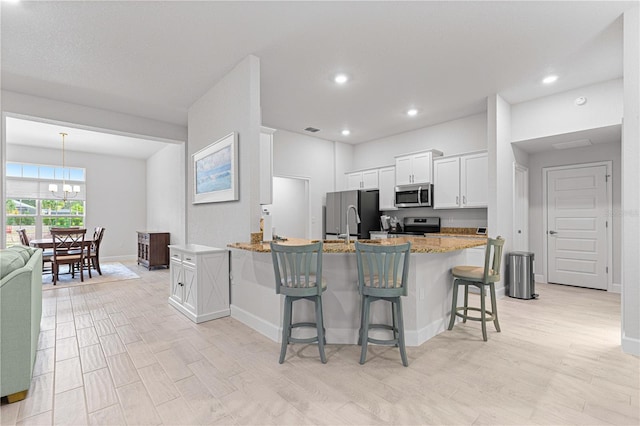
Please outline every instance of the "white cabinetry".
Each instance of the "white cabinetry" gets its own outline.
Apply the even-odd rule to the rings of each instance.
[[[380,168],[379,171],[379,210],[398,210],[395,206],[395,167],[391,166],[391,167]]]
[[[198,323],[230,315],[229,280],[229,250],[199,245],[190,244],[186,245],[169,245],[170,253],[170,295],[168,303],[194,322]]]
[[[349,173],[346,174],[347,190],[362,189],[377,189],[379,184],[378,169],[371,169],[373,170],[368,170]]]
[[[395,185],[423,184],[432,182],[432,162],[434,157],[442,156],[442,152],[435,150],[396,157],[395,162]]]
[[[259,176],[260,182],[259,190],[260,204],[272,204],[273,184],[273,134],[277,130],[265,127],[261,127],[259,144],[260,162]]]
[[[433,209],[466,208],[477,208],[488,207],[488,159],[487,152],[435,159],[433,163],[434,175],[434,197]]]

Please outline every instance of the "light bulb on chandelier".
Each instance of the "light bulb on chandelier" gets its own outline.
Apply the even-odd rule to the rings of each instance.
[[[67,136],[67,133],[61,132],[60,134],[62,137],[62,170],[63,174],[62,185],[62,194],[58,194],[58,184],[49,184],[48,188],[51,193],[53,197],[61,199],[66,202],[69,198],[75,198],[79,194],[80,190],[80,185],[71,185],[66,183],[65,172],[65,136]]]

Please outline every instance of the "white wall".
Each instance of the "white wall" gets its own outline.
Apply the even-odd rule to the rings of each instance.
[[[260,114],[260,70],[258,58],[249,55],[190,107],[188,113],[188,159],[196,152],[232,132],[238,133],[239,178],[239,201],[234,201],[193,205],[193,165],[190,160],[187,172],[187,242],[224,248],[230,242],[249,241],[251,232],[256,232],[259,228],[260,209],[259,202],[259,136],[261,123]]]
[[[503,275],[506,269],[505,255],[510,251],[513,235],[513,163],[516,159],[511,143],[511,106],[498,95],[491,95],[487,101],[487,131],[489,171],[489,196],[488,219],[488,229],[490,237],[502,236],[505,240],[502,265]],[[504,278],[496,287],[502,288],[506,283]]]
[[[101,226],[106,228],[101,248],[101,258],[107,261],[111,258],[128,259],[135,259],[137,255],[137,230],[144,230],[146,223],[146,165],[145,160],[69,151],[65,151],[65,164],[71,167],[81,167],[86,169],[86,228],[92,232],[94,227]],[[10,144],[6,146],[7,160],[12,161],[47,165],[60,163],[61,150],[37,148]]]
[[[141,117],[75,104],[3,90],[2,95],[2,112],[7,112],[86,126],[104,130],[105,133],[124,133],[128,135],[139,135],[146,139],[180,141],[186,140],[187,134],[186,127]]]
[[[640,355],[640,241],[640,172],[640,35],[640,7],[636,6],[623,14],[623,29],[624,117],[622,140],[622,198],[623,218],[622,231],[623,235],[622,310],[622,347],[625,352]]]
[[[529,155],[529,250],[535,253],[535,274],[544,274],[546,259],[543,258],[543,245],[545,229],[543,227],[543,175],[542,168],[547,167],[603,161],[612,161],[612,211],[609,218],[612,229],[613,251],[612,280],[614,284],[621,284],[621,223],[619,215],[621,204],[621,150],[620,141],[595,145],[588,147],[542,152]]]
[[[519,141],[595,128],[604,127],[621,123],[623,114],[623,84],[622,79],[616,79],[545,97],[512,105],[512,141]],[[581,107],[574,104],[577,97],[587,97],[587,103]]]
[[[311,228],[311,239],[320,239],[323,235],[323,207],[326,201],[326,193],[335,191],[334,167],[334,156],[336,152],[345,152],[347,157],[351,151],[350,146],[346,147],[341,143],[328,141],[279,129],[274,135],[273,166],[275,176],[304,177],[310,180],[309,191],[312,221]]]
[[[440,150],[446,155],[453,155],[487,149],[487,131],[486,114],[482,113],[400,134],[383,138],[354,146],[353,168],[347,171],[386,166],[395,164],[394,156],[432,149]]]
[[[171,144],[162,149],[147,160],[146,165],[147,198],[146,227],[147,231],[169,232],[171,244],[184,244],[186,240],[185,207],[185,144]]]

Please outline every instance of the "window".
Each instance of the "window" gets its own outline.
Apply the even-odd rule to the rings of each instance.
[[[6,222],[6,246],[20,244],[18,229],[25,228],[29,239],[49,237],[51,227],[85,226],[85,197],[86,193],[85,176],[85,169],[79,168],[64,168],[46,165],[38,165],[19,163],[6,163],[7,198],[5,202]],[[63,179],[68,184],[80,186],[81,190],[77,196],[66,201],[52,197],[48,189],[48,184],[55,183],[61,188]]]

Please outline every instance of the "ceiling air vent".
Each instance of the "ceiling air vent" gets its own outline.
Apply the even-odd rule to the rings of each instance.
[[[312,127],[308,127],[304,129],[304,130],[308,132],[315,133],[319,131],[319,129]]]

